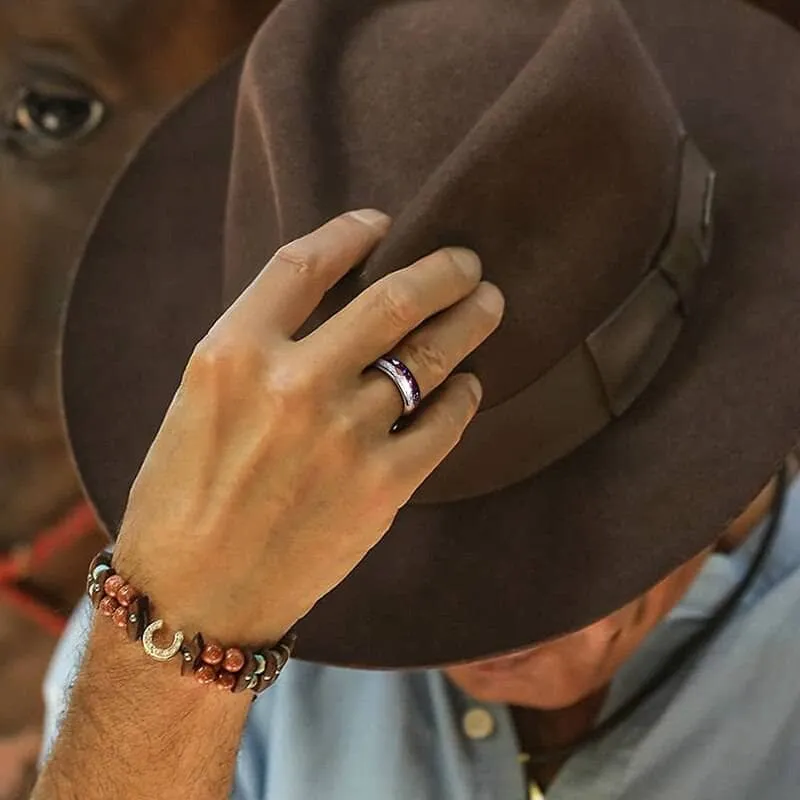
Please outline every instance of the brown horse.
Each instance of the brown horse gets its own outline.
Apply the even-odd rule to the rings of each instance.
[[[31,540],[41,528],[54,522],[81,496],[65,443],[58,409],[57,376],[57,333],[71,269],[93,218],[113,178],[137,144],[165,110],[245,42],[277,0],[3,0],[0,4],[0,555]],[[41,714],[39,685],[55,639],[9,606],[0,604],[0,800],[17,795],[21,778],[20,763],[32,761]],[[104,540],[98,532],[30,576],[34,584],[66,608],[77,599],[85,563]]]

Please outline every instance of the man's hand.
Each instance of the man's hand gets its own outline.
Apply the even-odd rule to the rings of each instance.
[[[480,283],[480,261],[472,252],[460,249],[441,250],[371,286],[342,311],[299,342],[292,339],[330,287],[366,256],[388,229],[389,219],[375,211],[338,217],[315,232],[282,248],[199,344],[186,368],[183,380],[133,488],[115,556],[115,569],[147,594],[170,627],[196,631],[229,643],[259,643],[277,639],[328,592],[339,584],[389,528],[398,510],[458,441],[480,402],[480,386],[472,375],[449,376],[452,370],[498,326],[504,301],[496,287]],[[406,362],[426,395],[441,385],[439,392],[404,432],[389,433],[402,411],[402,400],[392,381],[369,366],[388,351]]]
[[[474,253],[456,249],[439,251],[371,286],[338,314],[301,341],[292,338],[329,288],[365,257],[387,231],[390,220],[374,211],[340,216],[313,233],[282,248],[197,347],[132,490],[115,555],[116,570],[150,598],[169,627],[201,632],[226,644],[260,644],[277,639],[350,572],[390,526],[399,508],[455,445],[478,407],[481,388],[474,377],[449,373],[499,325],[504,300],[496,288],[480,282],[480,263]],[[221,800],[229,793],[237,748],[249,704],[248,692],[237,696],[181,677],[176,665],[154,663],[103,620],[93,634],[61,733],[32,800],[98,800],[170,796],[198,800]],[[404,431],[390,433],[404,406],[391,380],[368,366],[389,351],[410,366],[424,395],[440,390]]]

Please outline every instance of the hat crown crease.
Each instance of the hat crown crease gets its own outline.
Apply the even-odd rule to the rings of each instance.
[[[510,0],[491,6],[502,36],[486,32],[480,12],[488,7],[483,0],[465,4],[460,33],[467,41],[453,41],[445,24],[419,19],[424,10],[452,3],[436,0],[405,18],[411,3],[364,2],[338,8],[336,21],[313,0],[289,0],[263,29],[247,56],[240,87],[227,213],[225,300],[233,300],[277,247],[348,208],[374,206],[394,215],[393,229],[367,261],[332,288],[299,335],[312,331],[374,281],[443,245],[472,246],[482,256],[485,277],[499,285],[508,299],[502,328],[464,365],[481,376],[485,402],[471,433],[481,443],[481,424],[492,430],[493,409],[504,412],[503,437],[513,436],[512,413],[532,388],[579,348],[590,361],[581,368],[601,379],[598,386],[570,379],[571,392],[585,395],[593,423],[567,426],[566,443],[553,448],[530,429],[531,446],[544,448],[531,470],[566,454],[636,397],[669,351],[662,336],[656,359],[642,342],[630,344],[628,361],[608,357],[627,348],[583,346],[623,306],[649,272],[671,228],[679,190],[684,129],[674,104],[627,16],[616,0],[574,0],[534,7]],[[462,482],[466,464],[480,457],[462,445],[418,494],[435,502],[479,494],[532,474],[497,464],[486,480]],[[324,20],[325,41],[303,26],[306,19]],[[529,411],[516,418],[519,427],[531,424]],[[635,370],[637,350],[648,367]],[[339,35],[331,46],[331,24]],[[405,73],[422,70],[416,81]]]
[[[342,73],[335,89],[346,128],[335,145],[307,141],[319,119],[303,120],[297,137],[287,127],[300,123],[282,99],[314,95],[299,72],[309,64],[305,49],[280,70],[266,63],[282,59],[281,42],[289,41],[294,54],[293,19],[266,26],[245,67],[236,132],[226,242],[226,301],[236,296],[279,245],[349,207],[381,207],[396,217],[392,232],[370,258],[329,293],[304,332],[322,323],[370,283],[442,245],[472,246],[482,255],[486,278],[498,284],[508,299],[503,327],[469,362],[485,384],[485,408],[512,397],[554,365],[590,333],[628,296],[648,269],[668,229],[674,207],[682,127],[676,111],[623,11],[614,0],[576,0],[560,4],[562,12],[552,27],[527,33],[541,45],[513,66],[510,82],[475,103],[469,119],[450,121],[448,142],[438,147],[446,156],[427,165],[411,164],[415,132],[425,120],[408,118],[407,129],[388,141],[387,125],[407,116],[392,97],[400,77],[382,93],[372,86],[383,79],[380,51],[365,50],[377,75],[364,77],[358,55],[347,57],[352,80]],[[337,187],[322,194],[347,196],[319,199],[314,176],[338,173]],[[399,176],[416,170],[417,185],[393,192],[382,175]],[[328,170],[315,169],[315,149],[323,149],[338,163]],[[425,115],[440,101],[431,87],[420,100]],[[306,0],[288,3],[282,16],[301,16]],[[371,140],[360,133],[369,119],[382,118]],[[368,29],[390,4],[371,4]],[[451,54],[430,57],[448,61],[453,85],[459,81]],[[341,62],[327,66],[332,73],[348,71]],[[484,57],[504,58],[499,45]],[[368,38],[357,26],[351,37]],[[517,4],[497,5],[498,13]],[[270,142],[284,143],[280,153]]]

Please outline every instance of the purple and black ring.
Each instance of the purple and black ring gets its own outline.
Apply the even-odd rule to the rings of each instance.
[[[421,401],[421,391],[416,379],[410,369],[399,359],[389,356],[384,356],[375,361],[373,366],[392,380],[401,396],[403,403],[403,415],[409,415],[417,409]]]

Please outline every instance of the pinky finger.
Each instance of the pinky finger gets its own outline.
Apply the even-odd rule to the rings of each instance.
[[[417,415],[411,424],[401,432],[389,435],[386,447],[385,458],[392,464],[392,474],[403,483],[409,498],[459,442],[465,430],[476,414],[482,397],[482,389],[479,381],[474,375],[461,373],[450,377]]]

